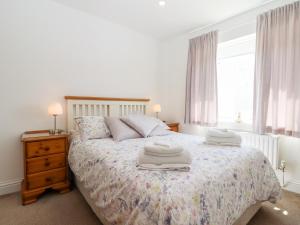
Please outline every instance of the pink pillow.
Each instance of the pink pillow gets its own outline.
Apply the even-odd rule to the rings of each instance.
[[[106,123],[114,140],[116,141],[120,141],[124,140],[129,139],[141,138],[142,136],[137,132],[133,129],[131,128],[123,122],[118,118],[110,117],[106,117],[105,120]]]
[[[166,129],[159,125],[157,125],[152,131],[149,135],[150,137],[155,136],[162,136],[172,134],[172,132],[171,131]]]
[[[148,137],[149,135],[158,124],[158,123],[152,120],[146,119],[146,117],[141,115],[130,115],[128,116],[120,119],[124,122],[129,126],[134,129],[140,134],[144,137]]]
[[[156,119],[156,118],[143,115],[131,115],[121,118],[122,121],[135,130],[144,137],[149,137],[152,131],[158,126],[165,130],[170,128],[168,126],[158,119]]]

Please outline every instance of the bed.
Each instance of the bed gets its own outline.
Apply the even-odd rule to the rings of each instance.
[[[213,224],[220,225],[237,225],[246,224],[258,210],[263,201],[276,201],[280,196],[280,186],[273,170],[269,162],[259,150],[248,148],[211,146],[203,144],[202,140],[197,136],[175,133],[165,136],[159,136],[126,140],[121,142],[115,142],[110,138],[91,140],[83,143],[77,135],[73,134],[69,154],[69,164],[74,174],[77,186],[84,197],[100,220],[105,225],[116,224],[130,224],[145,225],[160,224],[173,225],[177,224],[184,225],[196,224],[205,225]],[[167,141],[180,144],[189,150],[193,159],[190,172],[168,171],[153,171],[137,170],[136,165],[137,154],[147,142],[160,140]],[[67,98],[68,111],[68,127],[73,128],[73,118],[79,115],[98,114],[109,116],[122,116],[135,111],[147,114],[148,100],[138,99],[131,100],[124,99],[82,98]]]

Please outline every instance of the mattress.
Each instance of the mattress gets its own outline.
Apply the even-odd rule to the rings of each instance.
[[[100,219],[105,224],[136,224],[140,225],[163,224],[197,224],[206,225],[210,224],[227,225],[232,225],[252,206],[262,201],[268,200],[273,201],[280,197],[280,185],[270,164],[260,151],[249,148],[211,146],[205,145],[199,137],[185,134],[174,134],[166,136],[127,140],[116,144],[112,139],[90,140],[84,143],[75,138],[72,142],[69,155],[70,166],[86,195],[90,199],[89,203]],[[136,158],[138,153],[148,141],[167,141],[181,145],[191,153],[193,160],[190,172],[168,171],[141,171],[136,168]]]

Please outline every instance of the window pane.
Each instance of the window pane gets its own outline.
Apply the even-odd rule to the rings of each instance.
[[[255,38],[248,39],[242,42],[239,40],[236,44],[232,41],[229,46],[223,46],[218,57],[218,113],[219,111],[218,118],[219,122],[227,122],[232,123],[237,121],[239,113],[240,114],[242,123],[252,124],[253,98],[254,72],[255,55],[253,50],[255,45]]]

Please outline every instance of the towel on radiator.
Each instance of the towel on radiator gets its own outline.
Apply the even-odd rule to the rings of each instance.
[[[139,169],[160,170],[181,170],[185,171],[189,170],[191,162],[192,162],[191,156],[189,152],[185,150],[184,150],[178,155],[166,157],[164,157],[149,155],[145,154],[145,150],[141,150],[139,153],[137,162],[137,166]]]
[[[145,155],[155,156],[168,157],[174,156],[178,156],[183,152],[183,148],[180,146],[172,145],[168,143],[160,142],[156,142],[152,143],[147,143],[144,148]]]

